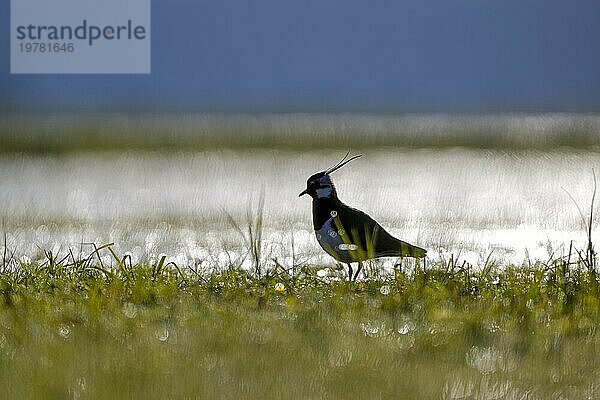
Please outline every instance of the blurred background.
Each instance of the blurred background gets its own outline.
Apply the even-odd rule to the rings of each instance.
[[[600,4],[591,0],[498,0],[485,2],[469,0],[381,1],[349,0],[342,4],[333,1],[217,0],[153,0],[151,25],[152,73],[147,75],[9,75],[9,61],[0,64],[1,106],[4,112],[44,111],[111,112],[369,112],[382,113],[435,112],[597,112],[600,104],[600,26],[597,22]],[[0,5],[4,32],[9,28],[9,1]],[[0,53],[9,55],[9,35],[2,35]]]
[[[239,239],[223,218],[225,211],[241,222],[264,195],[265,230],[272,256],[293,264],[298,250],[306,263],[333,263],[319,251],[312,234],[309,200],[296,198],[308,176],[337,162],[348,149],[366,156],[337,172],[335,178],[342,201],[367,211],[393,233],[430,249],[432,257],[443,258],[455,253],[475,264],[492,252],[506,263],[519,263],[529,258],[540,259],[568,248],[571,239],[584,246],[585,234],[578,210],[567,191],[587,214],[593,188],[592,169],[600,166],[600,41],[600,3],[594,1],[502,0],[485,2],[468,0],[305,2],[153,0],[151,33],[152,73],[144,75],[10,75],[8,57],[0,65],[0,213],[10,246],[23,256],[36,257],[40,247],[63,251],[84,242],[113,242],[142,261],[165,253],[182,264],[209,257],[217,261],[244,254]],[[9,31],[9,1],[0,4],[0,25]],[[9,55],[9,35],[0,38],[0,53]]]
[[[148,75],[8,75],[9,65],[7,58],[0,66],[3,112],[41,111],[136,112],[392,112],[596,112],[600,104],[600,46],[598,42],[600,5],[596,1],[524,0],[502,0],[483,2],[470,0],[380,1],[350,0],[343,3],[311,0],[300,2],[265,0],[246,1],[232,0],[152,0],[152,73]],[[2,2],[2,23],[6,31],[9,25],[9,2]],[[9,55],[9,37],[5,34],[0,43],[0,52]]]

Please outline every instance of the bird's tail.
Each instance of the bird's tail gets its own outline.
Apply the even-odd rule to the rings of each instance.
[[[406,242],[402,242],[401,247],[401,253],[403,257],[408,257],[421,258],[426,257],[427,253],[428,252],[424,249],[417,246],[412,245]]]

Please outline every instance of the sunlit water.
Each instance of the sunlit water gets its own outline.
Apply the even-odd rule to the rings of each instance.
[[[202,263],[208,267],[224,267],[232,263],[251,267],[243,239],[224,216],[227,212],[245,229],[250,207],[255,217],[260,196],[264,193],[264,231],[263,258],[268,263],[275,259],[286,267],[294,264],[333,265],[334,261],[319,248],[312,231],[310,198],[298,198],[308,176],[333,164],[343,156],[343,152],[231,151],[180,153],[77,153],[59,156],[5,155],[0,158],[0,211],[8,247],[19,258],[36,259],[44,248],[65,254],[68,248],[89,253],[91,248],[81,243],[114,243],[118,254],[130,253],[134,261],[153,261],[163,253],[178,264]],[[367,151],[363,157],[332,174],[341,200],[370,214],[394,235],[428,249],[430,259],[446,259],[452,255],[473,264],[482,264],[489,255],[503,264],[542,260],[568,253],[571,239],[580,250],[585,246],[585,232],[577,208],[567,192],[579,203],[584,214],[588,213],[593,187],[592,169],[600,170],[600,153],[591,151],[507,152],[456,149],[438,150],[385,149]]]

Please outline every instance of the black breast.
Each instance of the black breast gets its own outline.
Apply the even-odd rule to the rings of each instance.
[[[325,223],[331,216],[331,210],[338,210],[343,204],[339,200],[335,199],[327,198],[321,199],[314,199],[312,203],[313,225],[314,230],[316,231],[322,228]]]

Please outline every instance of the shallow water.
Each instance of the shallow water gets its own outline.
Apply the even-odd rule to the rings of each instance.
[[[298,198],[308,176],[333,164],[343,156],[342,152],[265,151],[156,152],[84,152],[53,156],[11,154],[0,156],[0,211],[10,248],[19,257],[40,257],[40,248],[63,252],[70,248],[89,253],[90,247],[80,243],[114,243],[118,253],[130,252],[134,260],[152,260],[162,253],[178,263],[193,263],[195,259],[223,267],[232,262],[250,267],[243,241],[223,216],[228,213],[244,227],[250,206],[255,216],[258,200],[264,192],[264,259],[276,258],[284,265],[307,263],[333,265],[333,260],[321,251],[312,233],[309,197]],[[571,239],[579,249],[585,245],[585,234],[577,208],[566,191],[578,202],[583,212],[587,214],[593,189],[592,169],[600,167],[600,153],[591,151],[502,151],[451,149],[443,150],[385,148],[366,151],[363,157],[333,174],[340,198],[349,205],[366,211],[394,235],[428,249],[431,259],[447,258],[452,254],[473,264],[481,264],[489,254],[502,263],[522,263],[525,259],[540,260],[567,253]]]

